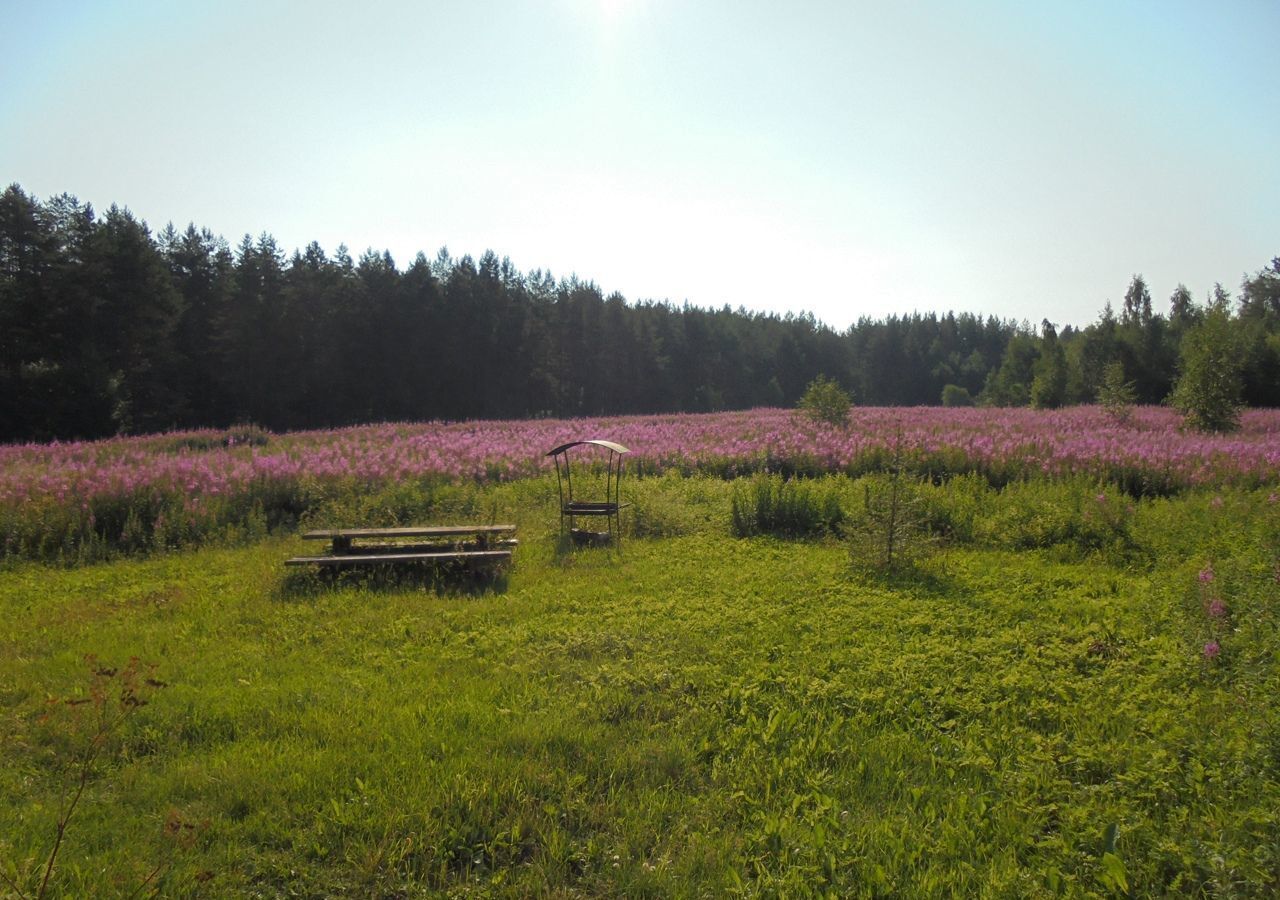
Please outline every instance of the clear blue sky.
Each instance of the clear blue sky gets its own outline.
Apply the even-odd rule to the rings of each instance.
[[[0,0],[0,177],[42,198],[66,191],[102,208],[116,201],[154,227],[195,221],[230,240],[268,230],[290,251],[308,242],[390,250],[400,266],[447,243],[454,256],[493,249],[522,268],[577,274],[628,297],[813,313],[840,328],[862,315],[950,309],[1085,325],[1108,299],[1118,303],[1133,272],[1144,273],[1160,309],[1180,281],[1202,301],[1215,280],[1232,288],[1280,252],[1280,2],[1254,2],[756,2],[752,0],[458,0],[454,2],[25,2]]]

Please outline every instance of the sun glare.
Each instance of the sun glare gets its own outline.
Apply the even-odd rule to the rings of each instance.
[[[638,0],[594,0],[594,4],[600,18],[605,25],[611,27],[615,25],[632,9],[637,5]]]

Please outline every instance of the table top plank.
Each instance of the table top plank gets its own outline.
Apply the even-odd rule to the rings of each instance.
[[[495,525],[426,526],[418,527],[330,529],[308,531],[302,535],[302,539],[315,540],[332,540],[336,538],[358,539],[363,538],[387,538],[442,537],[476,535],[508,534],[516,532],[516,524],[500,524]]]

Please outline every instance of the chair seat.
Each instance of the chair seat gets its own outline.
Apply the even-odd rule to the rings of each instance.
[[[562,505],[562,511],[567,515],[614,515],[621,509],[631,505],[627,503],[601,502],[572,501]]]

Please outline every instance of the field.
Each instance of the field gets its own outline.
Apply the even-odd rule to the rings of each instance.
[[[1163,410],[1141,410],[1134,428],[1110,427],[1098,412],[871,411],[845,433],[794,425],[783,412],[639,420],[398,426],[298,435],[199,432],[96,444],[2,449],[7,562],[0,578],[0,869],[14,894],[37,895],[66,802],[84,784],[47,886],[49,895],[282,896],[1112,896],[1273,896],[1280,888],[1280,615],[1280,502],[1276,490],[1280,415],[1252,412],[1236,439],[1181,436]],[[286,576],[281,560],[302,549],[298,525],[494,520],[517,522],[522,542],[512,571],[498,580]],[[536,453],[586,429],[631,445],[642,461],[625,489],[635,502],[621,549],[572,550],[557,541],[556,484]],[[903,537],[914,554],[898,572],[851,564],[877,533],[868,498],[900,482],[916,521]],[[877,472],[897,462],[898,482]]]
[[[907,471],[936,480],[972,472],[996,487],[1025,479],[1082,477],[1117,487],[1134,497],[1166,495],[1194,487],[1257,487],[1275,484],[1280,469],[1280,410],[1249,410],[1237,435],[1208,437],[1178,430],[1179,417],[1169,409],[1140,408],[1130,423],[1119,426],[1097,408],[1079,407],[1058,411],[919,408],[857,408],[847,429],[814,425],[785,410],[613,419],[403,424],[275,436],[251,427],[82,443],[0,446],[0,556],[84,562],[124,553],[181,547],[267,533],[338,507],[344,516],[375,492],[399,490],[403,497],[381,516],[417,513],[421,494],[442,483],[508,481],[550,471],[545,450],[585,435],[607,435],[633,449],[632,471],[642,475],[673,471],[729,478],[767,470],[788,475],[861,474],[882,470],[897,448]]]

